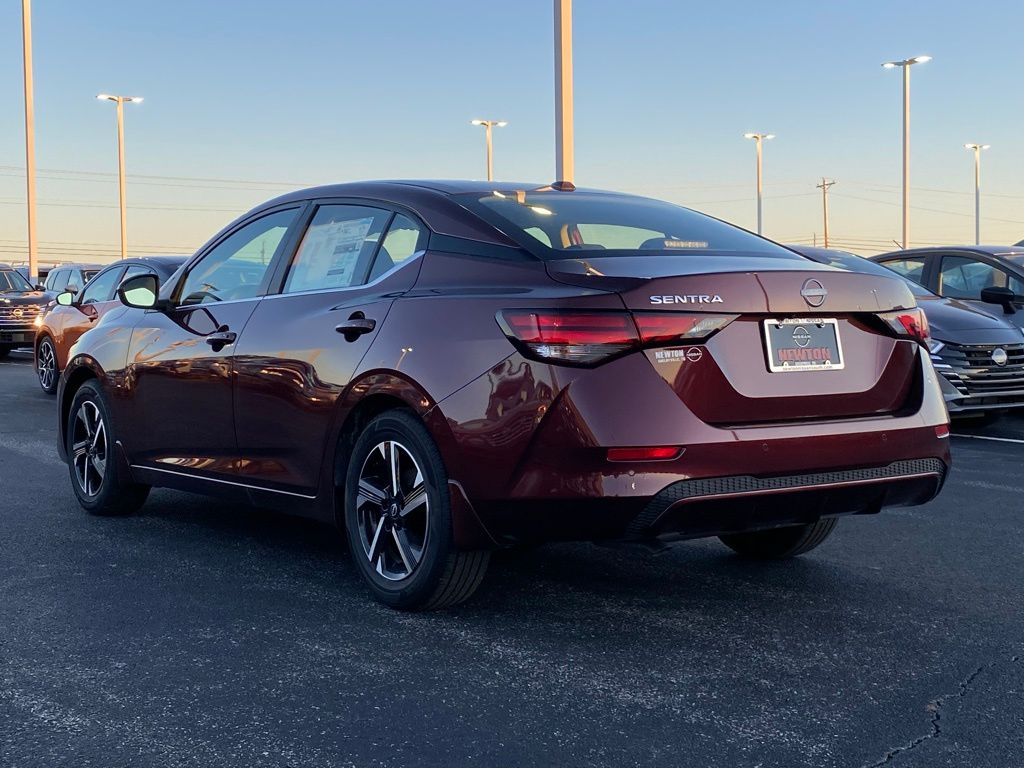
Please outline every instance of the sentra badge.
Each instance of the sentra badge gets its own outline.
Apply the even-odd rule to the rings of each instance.
[[[723,301],[720,295],[701,294],[703,295],[670,295],[650,296],[650,303],[657,305],[668,304],[705,304],[722,303]]]

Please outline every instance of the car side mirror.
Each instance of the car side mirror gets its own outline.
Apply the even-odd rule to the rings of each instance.
[[[62,306],[71,306],[74,301],[74,294],[69,291],[63,291],[56,296],[56,303]]]
[[[35,284],[34,289],[38,291],[44,291],[46,290],[45,285],[36,283],[38,284]]]
[[[981,290],[980,297],[983,302],[1000,305],[1002,306],[1005,314],[1016,314],[1016,308],[1014,303],[1017,298],[1016,294],[1008,288],[991,286]]]
[[[149,309],[158,308],[159,300],[159,285],[157,277],[151,274],[144,274],[134,276],[122,281],[116,293],[121,303],[129,307],[143,309]]]

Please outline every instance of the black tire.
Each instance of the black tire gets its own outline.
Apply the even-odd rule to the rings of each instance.
[[[454,545],[448,479],[441,455],[426,428],[410,411],[392,410],[375,417],[356,439],[349,459],[344,492],[344,526],[353,560],[377,600],[399,610],[432,610],[446,608],[465,601],[478,589],[490,560],[490,551],[457,551]],[[394,492],[390,456],[396,456],[399,494]]]
[[[67,427],[67,448],[69,472],[73,489],[80,506],[92,515],[119,516],[135,513],[144,503],[149,493],[149,486],[137,484],[125,477],[116,453],[116,437],[107,404],[100,388],[94,381],[87,381],[76,391],[69,412]]]
[[[0,359],[6,358],[9,354],[12,351],[13,347],[6,345],[0,345]]]
[[[773,529],[721,536],[720,540],[729,547],[742,556],[761,559],[784,559],[803,554],[817,547],[831,534],[837,523],[837,518],[822,518],[814,523]]]
[[[49,335],[44,334],[40,339],[36,347],[35,362],[37,374],[41,389],[47,394],[54,395],[58,387],[60,371],[56,355],[56,345]]]

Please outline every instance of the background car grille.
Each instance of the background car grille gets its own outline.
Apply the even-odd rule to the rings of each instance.
[[[936,370],[948,380],[963,396],[978,397],[1019,393],[1024,401],[1024,344],[990,345],[962,345],[947,343],[935,360]],[[1000,366],[993,362],[992,353],[997,349],[1004,349],[1008,358],[1005,365]]]
[[[42,308],[38,305],[9,305],[5,306],[0,306],[0,327],[7,326],[20,326],[31,325],[35,319],[40,313]],[[17,313],[20,312],[20,317]]]

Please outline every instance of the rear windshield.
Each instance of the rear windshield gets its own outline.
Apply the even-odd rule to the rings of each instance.
[[[792,259],[794,253],[767,240],[713,218],[670,203],[627,195],[581,191],[563,192],[544,188],[540,190],[493,192],[481,196],[477,193],[456,196],[460,203],[531,251],[546,258],[580,258],[580,251],[611,251],[608,255],[728,252]]]

